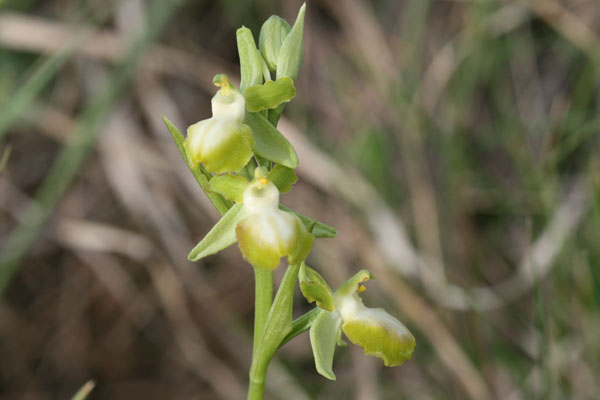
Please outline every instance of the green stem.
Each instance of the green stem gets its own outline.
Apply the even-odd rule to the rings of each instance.
[[[292,329],[292,311],[294,292],[300,266],[300,264],[288,266],[267,317],[260,339],[256,342],[257,344],[253,353],[253,358],[249,376],[250,380],[247,400],[262,400],[264,395],[264,391],[267,372],[270,361],[284,339]]]
[[[255,314],[254,329],[253,352],[253,357],[256,352],[266,324],[268,315],[273,301],[273,273],[274,272],[257,267],[253,267],[255,276]]]

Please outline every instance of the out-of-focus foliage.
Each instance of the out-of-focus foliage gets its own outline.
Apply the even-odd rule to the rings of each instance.
[[[334,366],[338,381],[332,384],[315,373],[306,333],[288,344],[270,370],[269,399],[486,399],[596,399],[600,389],[597,378],[600,367],[600,228],[600,116],[600,9],[595,0],[461,1],[401,0],[311,0],[306,6],[304,66],[295,84],[296,96],[278,127],[297,149],[299,184],[281,202],[339,229],[337,238],[317,241],[309,260],[335,288],[362,267],[378,276],[364,295],[366,304],[383,304],[410,327],[418,343],[412,360],[388,370],[354,346],[339,348]],[[235,248],[195,265],[187,261],[188,251],[218,219],[181,159],[161,119],[162,113],[178,127],[211,117],[212,77],[222,71],[239,83],[236,29],[243,25],[256,32],[271,14],[280,15],[293,25],[300,1],[233,1],[161,2],[181,5],[154,39],[148,35],[139,54],[123,50],[149,28],[154,1],[1,1],[0,5],[0,156],[9,145],[13,149],[0,178],[0,260],[13,250],[24,254],[4,292],[0,306],[0,397],[42,399],[69,399],[90,378],[97,384],[89,399],[243,398],[251,352],[252,274]],[[117,73],[129,54],[137,66],[133,74]],[[282,140],[282,156],[294,165],[296,159]],[[333,236],[330,226],[313,226],[324,235]],[[48,201],[34,202],[42,187]],[[48,174],[57,168],[70,174]]]

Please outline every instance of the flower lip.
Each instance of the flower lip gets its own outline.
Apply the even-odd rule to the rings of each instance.
[[[396,366],[411,358],[416,344],[414,337],[404,324],[381,308],[370,308],[365,306],[359,294],[365,291],[365,287],[360,285],[373,277],[368,271],[362,270],[340,287],[336,292],[335,300],[336,308],[343,321],[342,329],[350,341],[362,347],[366,354],[381,358],[386,366]]]
[[[296,264],[304,260],[312,248],[314,238],[306,229],[297,216],[290,212],[279,210],[279,189],[266,176],[266,170],[258,167],[255,172],[255,180],[250,183],[243,193],[243,206],[249,216],[240,221],[236,227],[236,235],[239,247],[244,258],[252,264],[267,269],[276,269],[282,257],[287,257],[289,264]]]

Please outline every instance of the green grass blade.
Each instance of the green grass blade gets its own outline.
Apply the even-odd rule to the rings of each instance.
[[[51,213],[70,185],[77,172],[84,162],[97,138],[101,126],[119,96],[129,81],[135,66],[145,47],[148,46],[166,24],[180,4],[179,2],[155,0],[149,10],[147,23],[143,32],[134,40],[122,61],[111,74],[109,84],[91,102],[86,108],[80,121],[59,154],[50,171],[36,194],[34,202],[27,210],[21,224],[14,231],[8,239],[0,257],[0,293],[3,292],[27,252],[35,242]]]

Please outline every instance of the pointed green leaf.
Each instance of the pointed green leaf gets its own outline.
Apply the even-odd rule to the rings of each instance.
[[[164,116],[162,116],[163,121],[165,125],[169,131],[172,137],[176,144],[181,156],[188,166],[189,164],[187,153],[184,146],[185,138],[181,132],[175,127],[173,123]]]
[[[333,293],[325,281],[319,273],[305,264],[306,263],[302,263],[299,274],[300,289],[303,295],[307,300],[310,303],[316,302],[317,306],[328,311],[333,311],[335,308],[335,303]]]
[[[330,380],[337,379],[332,369],[335,350],[342,322],[340,315],[337,311],[329,312],[331,311],[322,310],[314,321],[310,329],[310,341],[315,362],[315,366],[319,374]]]
[[[262,57],[258,51],[255,42],[252,32],[247,27],[240,27],[236,33],[238,50],[240,62],[241,76],[240,90],[242,91],[247,88],[254,85],[261,84],[263,80],[263,62]]]
[[[238,203],[241,203],[243,199],[243,195],[244,191],[249,184],[248,180],[241,176],[229,174],[219,175],[213,177],[208,183],[208,189],[209,191],[218,193],[227,199],[232,200]]]
[[[299,73],[303,61],[304,55],[303,33],[305,13],[305,4],[303,4],[299,11],[297,18],[294,25],[282,44],[278,56],[276,72],[276,77],[280,78],[288,75],[294,82]],[[276,126],[285,106],[285,102],[275,108],[270,110],[268,114],[268,121],[272,124]]]
[[[289,142],[265,117],[258,113],[247,112],[245,116],[244,123],[248,125],[252,130],[254,136],[255,144],[253,149],[255,153],[266,159],[293,169],[297,167],[298,163],[298,158],[294,148]]]
[[[285,167],[281,165],[277,165],[267,174],[267,179],[275,184],[275,185],[279,190],[280,193],[285,193],[291,190],[293,184],[297,182],[298,179],[293,169]]]
[[[247,214],[242,204],[238,203],[231,207],[227,212],[198,244],[194,248],[188,255],[189,261],[197,261],[205,257],[216,253],[228,247],[236,242],[236,236],[235,229],[238,222],[247,216]]]
[[[256,112],[274,108],[283,103],[288,102],[295,96],[296,92],[292,79],[286,76],[273,81],[268,81],[261,85],[256,85],[249,87],[243,92],[246,102],[246,109],[251,112]]]
[[[293,212],[294,214],[298,216],[305,226],[308,231],[316,238],[332,238],[336,237],[337,233],[336,229],[332,227],[314,219],[304,215],[300,213],[281,204],[280,204],[279,208],[285,211]]]
[[[277,65],[277,78],[285,76],[289,76],[295,81],[297,77],[304,58],[303,29],[304,29],[305,7],[307,5],[303,4],[299,11],[297,18],[291,30],[281,45],[278,56]]]

